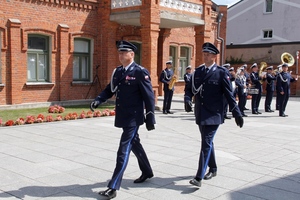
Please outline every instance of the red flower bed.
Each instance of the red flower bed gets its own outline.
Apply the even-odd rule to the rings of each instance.
[[[65,108],[61,106],[57,105],[52,105],[54,106],[50,106],[48,109],[48,112],[51,113],[63,113],[65,110]]]
[[[11,120],[6,121],[3,125],[3,122],[1,118],[0,121],[0,126],[11,126],[16,125],[31,124],[36,123],[49,122],[67,120],[75,120],[79,118],[80,119],[97,117],[108,116],[114,116],[115,114],[115,110],[112,110],[106,109],[101,112],[100,110],[97,110],[93,112],[89,110],[88,112],[82,111],[79,115],[75,112],[73,113],[69,113],[64,116],[60,114],[55,117],[51,115],[46,116],[46,117],[42,114],[38,114],[38,116],[34,116],[28,115],[25,119],[21,117],[16,120],[17,121]],[[48,107],[48,112],[51,113],[61,113],[65,111],[65,107],[64,109],[63,107],[56,105]]]

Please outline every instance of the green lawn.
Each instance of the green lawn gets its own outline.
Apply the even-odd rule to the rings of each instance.
[[[5,124],[6,121],[11,120],[15,121],[19,118],[23,118],[26,119],[28,115],[29,116],[33,116],[37,117],[40,113],[41,114],[46,117],[46,116],[51,115],[52,115],[54,119],[57,115],[61,115],[63,117],[70,113],[77,113],[79,117],[83,110],[85,113],[90,110],[88,105],[78,105],[74,106],[64,106],[65,110],[63,113],[48,113],[48,107],[34,108],[18,109],[4,110],[0,110],[0,122],[2,118],[2,124]],[[97,110],[98,110],[102,111],[107,109],[112,110],[114,110],[114,105],[106,104],[98,107]]]

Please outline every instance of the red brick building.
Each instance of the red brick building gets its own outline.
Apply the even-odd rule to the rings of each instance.
[[[202,63],[201,45],[205,42],[212,42],[222,50],[225,44],[223,38],[226,39],[226,26],[227,6],[216,6],[211,0],[172,1],[166,0],[155,1],[151,0],[141,1],[137,0],[14,0],[1,1],[0,8],[0,105],[11,105],[29,103],[78,100],[83,99],[93,99],[107,84],[110,80],[111,74],[114,68],[119,65],[118,56],[115,45],[116,40],[128,40],[138,45],[138,51],[135,60],[150,71],[154,90],[156,95],[162,95],[162,87],[157,78],[165,66],[166,61],[172,59],[180,78],[185,72],[185,67],[190,65],[194,68]],[[176,93],[183,93],[183,79],[176,83]],[[100,84],[94,80],[95,75],[98,75]],[[219,64],[222,60],[224,51],[219,57]],[[223,19],[218,21],[221,12],[224,16]]]

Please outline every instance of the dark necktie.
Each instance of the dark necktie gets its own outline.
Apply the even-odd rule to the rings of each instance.
[[[123,68],[122,70],[122,74],[125,74],[126,70],[126,68]]]
[[[204,69],[206,70],[206,75],[209,71],[209,68]]]

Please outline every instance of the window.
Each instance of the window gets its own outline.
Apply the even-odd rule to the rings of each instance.
[[[273,34],[273,31],[271,30],[264,30],[263,33],[263,39],[271,39]]]
[[[91,53],[90,40],[87,39],[77,38],[75,39],[74,40],[74,48],[73,67],[73,80],[76,81],[89,81],[90,79],[90,74],[91,66],[90,68],[91,58]]]
[[[48,82],[49,80],[49,37],[40,35],[28,35],[28,43],[27,64],[27,80],[30,82]]]
[[[184,77],[185,72],[185,68],[190,64],[190,58],[191,52],[190,54],[191,48],[183,46],[182,46],[178,49],[180,50],[179,54],[179,58],[177,54],[178,48],[174,46],[170,46],[169,53],[169,59],[173,61],[173,66],[174,73],[175,73],[180,77],[178,78],[182,80]],[[177,72],[175,72],[175,67],[177,68]],[[178,60],[179,60],[179,63],[175,62]]]
[[[266,0],[265,3],[265,8],[266,8],[265,12],[268,13],[272,12],[272,10],[273,0]]]
[[[183,79],[184,75],[186,70],[185,69],[190,63],[190,48],[188,47],[180,47],[180,54],[179,63],[180,61],[179,66],[179,75],[180,79]]]
[[[134,60],[137,64],[141,65],[141,44],[136,42],[130,42],[133,44],[137,47],[137,50],[135,52]]]
[[[172,60],[173,66],[172,64],[172,69],[175,70],[175,66],[177,65],[176,61],[177,55],[177,48],[174,46],[170,46],[169,53],[169,60]]]

